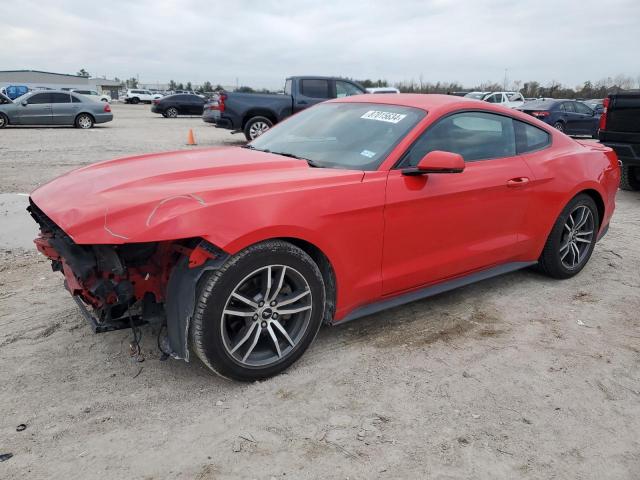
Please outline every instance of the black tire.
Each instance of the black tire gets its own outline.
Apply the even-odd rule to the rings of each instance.
[[[131,98],[130,102],[133,104],[138,104],[140,103],[140,99],[138,97],[135,97]]]
[[[9,123],[8,117],[5,114],[1,113],[0,114],[0,128],[5,128]]]
[[[624,166],[624,164],[621,168],[621,175],[620,186],[621,190],[636,191],[640,190],[640,167],[632,166]]]
[[[284,371],[302,355],[313,341],[322,323],[325,303],[325,286],[321,272],[309,255],[301,249],[285,241],[273,240],[251,246],[233,256],[218,270],[205,273],[198,285],[196,306],[190,328],[191,348],[206,366],[221,376],[243,381],[252,381],[267,378]],[[242,302],[238,304],[232,294],[242,292],[241,288],[255,278],[256,272],[265,272],[266,267],[274,280],[281,271],[284,279],[284,269],[275,270],[283,266],[306,282],[304,292],[309,291],[300,302],[308,302],[307,312],[288,315],[283,312],[290,307],[272,306],[277,302],[265,303],[277,298],[283,305],[298,292],[285,280],[283,288],[269,293],[259,283],[255,283],[258,294],[247,293],[248,297],[262,307],[262,311],[256,310]],[[290,329],[286,338],[273,326],[273,330],[279,334],[279,339],[272,335],[266,322],[273,322]],[[227,309],[248,310],[249,315],[237,316]],[[269,313],[273,318],[265,317],[265,309],[271,311],[270,304],[275,312],[281,311],[280,316]],[[246,362],[247,356],[252,363],[252,355],[264,363],[251,365]],[[290,290],[290,297],[280,295],[285,289]],[[300,305],[289,300],[289,305]],[[247,340],[244,344],[240,337]]]
[[[561,132],[566,133],[565,130],[565,126],[563,122],[562,121],[558,121],[553,124],[553,127]]]
[[[170,107],[165,110],[164,116],[168,118],[177,118],[178,114],[178,111],[176,107]]]
[[[247,141],[252,141],[263,133],[267,130],[273,126],[273,122],[269,118],[261,116],[256,116],[249,119],[245,125],[244,129],[244,133]]]
[[[597,207],[593,199],[588,194],[579,194],[570,201],[560,214],[554,225],[539,259],[539,270],[551,277],[559,279],[566,279],[574,276],[582,270],[588,261],[593,251],[596,242],[600,221]],[[583,251],[578,254],[579,259],[574,267],[569,267],[563,262],[562,250],[569,242],[567,237],[571,235],[567,230],[566,224],[572,222],[568,217],[582,207],[586,207],[592,215],[592,234],[589,238],[590,242]],[[573,256],[573,251],[570,246],[565,252],[571,251]],[[575,243],[582,249],[581,244]]]
[[[89,129],[93,127],[95,122],[93,117],[86,113],[80,113],[76,118],[74,124],[76,128],[85,129]]]

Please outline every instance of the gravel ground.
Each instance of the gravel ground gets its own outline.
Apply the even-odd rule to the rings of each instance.
[[[155,347],[157,332],[146,327],[143,339],[144,363],[134,363],[128,356],[128,332],[93,335],[47,262],[32,250],[10,245],[6,233],[0,255],[0,454],[13,453],[13,457],[0,463],[0,478],[131,479],[388,479],[407,478],[460,479],[638,479],[640,470],[640,193],[618,192],[618,208],[608,235],[597,246],[591,261],[580,275],[568,281],[554,281],[530,271],[517,272],[336,327],[323,328],[311,349],[287,373],[267,381],[245,384],[219,379],[197,362],[161,361]],[[183,148],[190,127],[201,146],[241,142],[242,138],[207,126],[198,118],[165,119],[150,113],[148,106],[114,106],[115,121],[87,132],[68,128],[8,128],[0,132],[0,194],[28,192],[41,183],[79,165],[123,155]],[[0,208],[1,223],[8,225],[14,217]]]

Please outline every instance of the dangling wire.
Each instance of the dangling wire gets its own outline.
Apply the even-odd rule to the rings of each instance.
[[[140,343],[142,336],[142,331],[138,327],[134,325],[133,319],[129,308],[127,311],[129,320],[130,327],[132,331],[133,336],[132,340],[130,344],[130,356],[140,362],[144,361],[144,356],[142,355]]]

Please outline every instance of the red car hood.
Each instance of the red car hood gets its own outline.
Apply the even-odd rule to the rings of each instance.
[[[249,197],[282,195],[289,191],[347,182],[360,182],[364,173],[360,171],[318,168],[312,168],[304,161],[236,147],[223,147],[137,156],[98,163],[72,171],[40,187],[31,194],[32,201],[52,220],[79,244],[116,244],[177,239],[204,235],[207,231],[200,212],[200,221],[194,221],[190,214],[197,210],[213,208],[209,213],[219,218],[226,204]]]

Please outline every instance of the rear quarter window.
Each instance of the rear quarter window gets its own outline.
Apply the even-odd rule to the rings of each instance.
[[[551,137],[549,133],[539,128],[524,122],[513,119],[515,133],[517,154],[521,154],[531,152],[545,148],[551,143]]]

